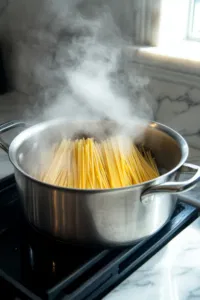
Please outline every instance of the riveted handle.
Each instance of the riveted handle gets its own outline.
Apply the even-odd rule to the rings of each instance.
[[[181,167],[180,171],[180,174],[186,172],[193,173],[195,172],[194,176],[189,179],[189,180],[177,182],[168,182],[158,185],[153,186],[149,188],[144,191],[143,192],[141,196],[141,202],[145,203],[148,202],[148,198],[152,195],[159,194],[167,194],[165,193],[172,194],[179,194],[187,191],[195,187],[195,186],[200,180],[200,166],[188,163],[186,163]],[[182,201],[190,204],[199,208],[200,210],[200,200],[191,199],[187,198],[183,198]]]
[[[4,151],[8,153],[9,149],[9,144],[6,143],[1,136],[1,134],[2,134],[15,128],[20,127],[25,127],[26,125],[26,123],[21,121],[10,121],[5,123],[4,123],[0,125],[0,148],[4,150]]]

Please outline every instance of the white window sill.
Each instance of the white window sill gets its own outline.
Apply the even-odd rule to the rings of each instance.
[[[131,54],[131,58],[134,63],[145,65],[146,69],[154,73],[158,72],[158,76],[162,76],[162,72],[167,73],[169,76],[171,71],[175,76],[176,74],[180,76],[181,74],[186,77],[195,78],[200,77],[200,42],[183,41],[178,45],[174,46],[152,47],[135,47],[129,48]]]

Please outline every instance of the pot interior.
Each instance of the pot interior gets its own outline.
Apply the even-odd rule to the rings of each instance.
[[[146,127],[129,123],[124,124],[124,126],[109,121],[93,122],[69,122],[66,120],[57,120],[38,124],[24,131],[15,138],[11,144],[9,153],[11,160],[16,167],[18,167],[26,173],[33,176],[33,170],[43,164],[47,164],[51,159],[51,151],[49,151],[55,143],[59,142],[64,138],[70,138],[93,137],[97,140],[99,140],[125,132],[132,137],[136,144],[142,144],[151,150],[156,160],[159,169],[168,172],[177,167],[178,164],[182,164],[187,159],[188,153],[188,149],[187,144],[183,138],[178,133],[163,125],[156,123],[151,123]]]

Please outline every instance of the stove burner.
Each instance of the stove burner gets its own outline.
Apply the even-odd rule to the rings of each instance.
[[[169,222],[155,235],[132,246],[106,249],[100,248],[86,248],[74,246],[70,246],[50,239],[39,233],[21,219],[18,201],[18,197],[13,176],[11,176],[0,182],[0,299],[5,294],[9,296],[8,299],[84,299],[100,299],[123,280],[138,268],[176,235],[198,217],[198,211],[191,206],[181,203],[178,204],[174,214]]]

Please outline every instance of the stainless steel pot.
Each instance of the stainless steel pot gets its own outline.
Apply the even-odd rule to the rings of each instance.
[[[200,178],[200,167],[186,163],[189,151],[187,143],[182,136],[170,128],[155,122],[150,123],[141,138],[147,147],[151,148],[155,156],[160,169],[165,170],[164,174],[154,180],[129,187],[106,190],[87,190],[63,188],[40,182],[31,176],[31,168],[40,163],[40,153],[45,151],[53,142],[60,140],[63,135],[69,136],[76,127],[77,132],[84,129],[95,135],[96,123],[73,123],[63,119],[58,119],[51,121],[40,123],[22,131],[12,142],[10,147],[3,141],[1,134],[0,147],[9,153],[10,160],[13,164],[16,181],[21,197],[21,202],[25,215],[30,223],[42,231],[64,241],[87,244],[115,245],[122,245],[135,242],[156,232],[166,223],[173,213],[176,203],[177,195],[195,186]],[[23,122],[10,122],[0,126],[0,134],[18,126],[24,126]],[[186,170],[194,173],[192,178],[183,182],[177,182],[179,175]],[[189,199],[182,200],[200,208],[200,202]],[[109,132],[110,124],[104,123],[102,134]]]

